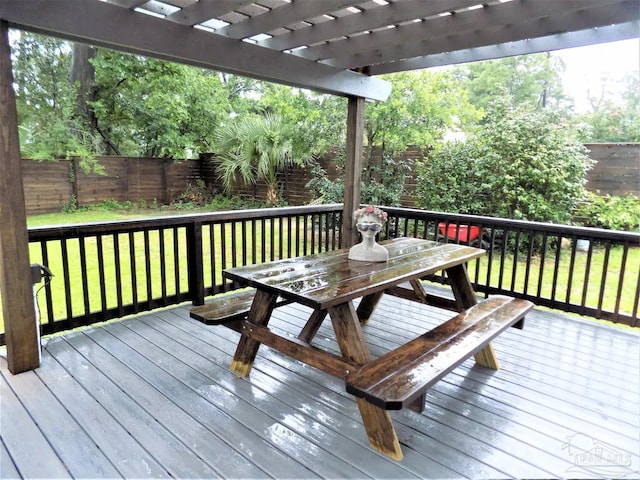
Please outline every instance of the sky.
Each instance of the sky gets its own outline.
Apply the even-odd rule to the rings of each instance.
[[[588,92],[599,94],[604,83],[608,92],[614,97],[619,95],[624,85],[624,78],[628,74],[640,75],[640,39],[622,41],[555,51],[551,55],[563,58],[567,69],[562,76],[563,86],[566,93],[574,97],[575,101],[575,112],[582,113],[588,110]]]

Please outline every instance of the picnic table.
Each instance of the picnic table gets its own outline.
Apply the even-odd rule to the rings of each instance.
[[[422,412],[427,388],[473,354],[478,364],[495,369],[499,366],[490,341],[509,326],[522,325],[523,316],[533,305],[526,301],[497,295],[478,303],[466,270],[466,263],[486,255],[484,250],[464,245],[444,244],[413,238],[399,238],[380,243],[389,250],[389,261],[380,263],[349,260],[345,249],[223,270],[224,277],[254,289],[231,295],[228,299],[193,308],[190,316],[207,324],[222,324],[240,332],[241,336],[230,369],[241,376],[249,375],[260,345],[264,344],[312,366],[345,380],[347,391],[355,396],[371,447],[397,460],[404,456],[388,411],[406,407]],[[391,294],[456,310],[458,314],[422,335],[376,359],[370,356],[362,326],[370,317],[383,294]],[[277,306],[294,301],[312,308],[312,313],[297,338],[280,336],[267,328],[272,312]],[[428,294],[420,280],[441,271],[445,272],[453,292],[454,301]],[[311,344],[326,316],[330,318],[341,354],[337,355]],[[353,300],[362,299],[356,309]]]

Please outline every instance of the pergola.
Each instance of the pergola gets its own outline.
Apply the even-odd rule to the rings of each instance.
[[[359,203],[361,162],[365,100],[385,101],[392,86],[375,75],[602,43],[638,37],[640,33],[640,0],[207,0],[0,0],[0,276],[9,368],[13,374],[39,367],[38,335],[32,296],[24,197],[21,174],[17,119],[8,33],[10,27],[122,51],[347,97],[348,103],[343,237],[348,245],[353,238],[351,213]]]

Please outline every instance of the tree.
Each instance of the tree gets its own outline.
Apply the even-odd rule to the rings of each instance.
[[[520,106],[527,105],[533,110],[548,107],[558,110],[566,110],[571,106],[563,91],[560,76],[564,66],[560,58],[554,57],[547,53],[536,54],[510,57],[493,60],[471,63],[457,68],[454,73],[462,82],[462,86],[468,93],[470,103],[481,109],[485,109],[495,100],[509,98],[512,104]]]
[[[343,145],[346,137],[346,118],[347,104],[344,98],[331,95],[321,94],[314,92],[270,83],[263,86],[262,93],[256,105],[256,110],[261,113],[267,113],[277,114],[295,133],[291,139],[294,158],[305,159],[312,158],[329,151],[334,150]]]
[[[532,113],[528,108],[515,109],[506,101],[490,107],[482,127],[464,143],[442,144],[427,158],[418,165],[417,203],[422,208],[508,218],[563,223],[569,222],[575,206],[585,195],[586,174],[592,163],[586,154],[586,149],[571,126],[563,122],[557,113],[547,110]]]
[[[49,37],[23,32],[12,32],[12,45],[15,86],[19,120],[21,151],[23,156],[43,160],[76,156],[82,157],[84,165],[88,166],[90,157],[95,153],[96,141],[76,113],[76,89],[69,79],[72,57],[70,45],[66,42]]]
[[[265,181],[267,185],[267,202],[274,204],[278,203],[277,174],[287,166],[293,164],[301,164],[301,160],[297,160],[292,157],[292,147],[289,133],[280,117],[272,114],[267,114],[263,116],[253,115],[240,118],[228,123],[216,131],[216,149],[219,166],[220,177],[226,190],[230,190],[234,183],[239,179],[246,183],[255,183],[261,180]]]
[[[229,114],[229,106],[225,89],[219,76],[214,73],[182,65],[101,49],[94,62],[98,87],[97,98],[93,105],[98,121],[98,128],[115,153],[126,155],[139,155],[157,157],[183,158],[213,149],[212,133]]]
[[[577,116],[576,123],[584,123],[590,127],[590,132],[587,141],[592,142],[640,142],[640,75],[629,75],[625,80],[625,87],[618,101],[614,100],[606,88],[606,84],[603,84],[599,95],[590,95],[590,101],[591,111],[585,114]]]

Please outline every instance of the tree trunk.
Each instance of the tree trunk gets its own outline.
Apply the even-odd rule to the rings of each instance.
[[[95,101],[97,88],[95,78],[95,70],[89,59],[95,58],[97,52],[95,48],[85,44],[77,43],[73,43],[72,60],[72,69],[70,79],[71,83],[76,86],[76,114],[84,123],[92,134],[95,135],[97,131],[97,119],[93,110],[88,102]]]

